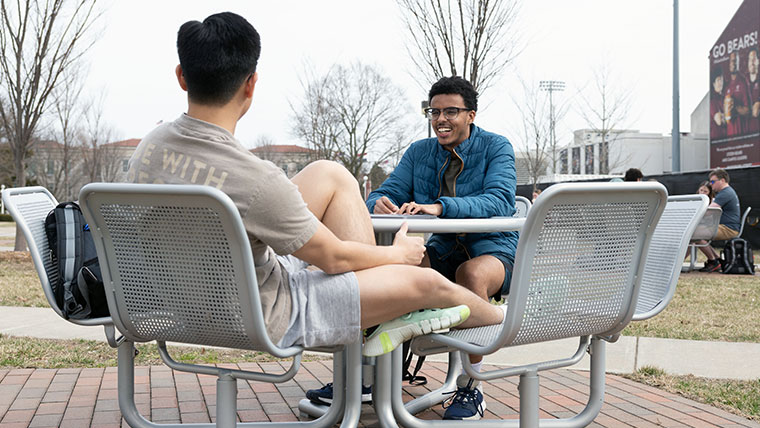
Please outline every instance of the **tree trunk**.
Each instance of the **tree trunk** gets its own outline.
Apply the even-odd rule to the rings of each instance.
[[[24,155],[16,156],[14,164],[15,174],[16,172],[15,187],[24,187],[26,184],[26,178],[24,164]],[[16,233],[14,247],[14,251],[26,251],[26,241],[22,232],[18,224],[16,228]]]

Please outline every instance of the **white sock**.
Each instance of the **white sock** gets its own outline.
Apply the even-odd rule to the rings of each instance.
[[[480,362],[474,363],[471,364],[472,369],[476,372],[480,372],[481,371],[482,363],[482,359]]]

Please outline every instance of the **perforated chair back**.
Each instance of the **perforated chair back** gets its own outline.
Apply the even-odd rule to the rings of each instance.
[[[90,224],[102,269],[110,311],[116,326],[131,341],[169,341],[192,344],[264,351],[279,357],[291,356],[301,351],[299,347],[281,348],[274,345],[265,330],[252,254],[249,241],[237,208],[227,195],[217,189],[205,186],[120,184],[95,183],[85,186],[79,196],[83,214]]]
[[[47,237],[45,232],[44,223],[47,216],[58,204],[54,196],[44,187],[34,186],[31,187],[10,188],[3,190],[2,195],[3,202],[17,225],[22,231],[28,247],[43,290],[49,304],[57,314],[63,317],[63,313],[58,306],[48,278],[58,276],[57,266],[51,260]]]
[[[565,183],[551,186],[536,201],[529,212],[518,243],[506,316],[503,325],[490,326],[452,331],[439,342],[453,344],[449,339],[465,342],[481,348],[470,347],[466,352],[489,354],[503,347],[588,335],[613,336],[626,326],[633,315],[640,285],[645,253],[658,220],[667,202],[667,191],[660,183]]]
[[[683,262],[683,257],[686,253],[692,235],[707,209],[709,201],[706,195],[682,195],[669,197],[668,202],[655,230],[646,258],[641,287],[635,313],[633,317],[634,321],[648,319],[660,313],[667,305],[674,295]]]
[[[711,207],[709,205],[704,214],[698,223],[692,235],[691,239],[692,241],[701,240],[711,240],[716,234],[718,229],[720,218],[722,214],[722,209],[718,207]]]
[[[530,200],[525,197],[517,195],[519,196],[515,196],[515,207],[516,211],[513,217],[522,218],[526,218],[532,204]]]

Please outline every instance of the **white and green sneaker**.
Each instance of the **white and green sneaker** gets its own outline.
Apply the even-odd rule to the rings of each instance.
[[[414,337],[435,332],[439,332],[460,324],[470,316],[470,308],[464,304],[459,306],[442,309],[426,309],[409,313],[387,322],[380,324],[377,328],[366,340],[363,347],[363,356],[377,356],[390,352],[404,342]]]

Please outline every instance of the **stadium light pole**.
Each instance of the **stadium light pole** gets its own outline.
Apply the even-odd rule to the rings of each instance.
[[[539,83],[539,90],[546,91],[549,93],[550,110],[550,138],[552,154],[552,172],[556,174],[556,146],[555,123],[555,116],[553,102],[553,92],[558,91],[563,91],[565,87],[565,81],[547,80],[541,80]]]
[[[678,33],[679,15],[678,0],[674,0],[673,7],[673,113],[672,136],[672,173],[680,172],[681,168],[680,161],[680,111],[679,88],[679,44]]]

